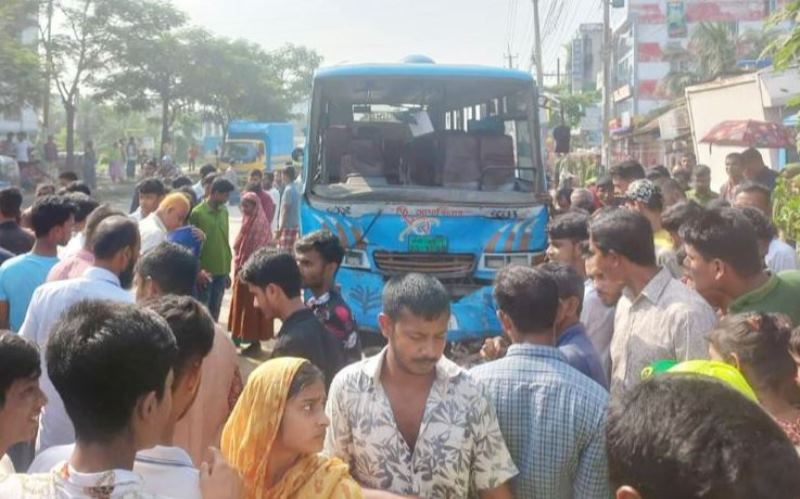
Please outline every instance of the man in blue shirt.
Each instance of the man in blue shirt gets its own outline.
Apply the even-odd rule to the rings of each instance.
[[[47,196],[38,199],[32,207],[31,218],[36,238],[31,251],[5,261],[0,268],[0,328],[18,331],[24,320],[32,296],[36,288],[45,282],[51,269],[58,261],[57,248],[67,244],[71,238],[74,224],[74,215],[76,208],[66,197]]]
[[[584,279],[572,267],[561,263],[550,262],[539,267],[551,276],[557,284],[560,305],[555,324],[556,332],[556,346],[565,356],[569,364],[608,390],[608,381],[598,353],[587,335],[586,328],[580,320],[584,294]]]
[[[543,270],[520,266],[509,266],[498,273],[495,283],[494,296],[503,330],[513,342],[504,358],[473,368],[471,374],[483,385],[495,408],[502,434],[520,474],[511,480],[514,497],[538,497],[554,499],[608,498],[610,493],[604,434],[605,412],[609,397],[603,388],[569,365],[563,353],[555,347],[556,323],[559,308],[558,287],[551,275]]]

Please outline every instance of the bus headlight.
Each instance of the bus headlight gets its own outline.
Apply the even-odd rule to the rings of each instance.
[[[483,254],[480,261],[479,270],[486,271],[496,271],[510,265],[534,266],[540,263],[544,260],[544,252],[529,253],[493,253]]]
[[[370,266],[366,251],[353,249],[346,250],[342,264],[342,267],[369,270]]]

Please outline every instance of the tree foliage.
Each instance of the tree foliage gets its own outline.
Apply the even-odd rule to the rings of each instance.
[[[22,29],[36,26],[35,22],[38,4],[35,0],[3,0],[0,4],[0,71],[2,75],[0,82],[0,111],[16,109],[29,104],[35,104],[39,99],[41,91],[41,67],[35,44],[24,44],[21,37]]]
[[[737,52],[736,54],[737,40],[728,23],[716,22],[703,22],[696,27],[690,39],[690,44],[695,63],[694,68],[701,81],[708,81],[726,73],[736,67]]]

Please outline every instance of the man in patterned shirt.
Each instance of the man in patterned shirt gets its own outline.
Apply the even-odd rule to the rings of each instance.
[[[351,474],[364,488],[365,497],[397,497],[393,494],[429,498],[467,498],[472,492],[482,499],[512,497],[508,481],[518,473],[503,439],[494,409],[478,384],[467,372],[443,357],[450,314],[450,298],[442,284],[433,277],[417,274],[409,274],[390,280],[384,288],[383,310],[378,320],[388,345],[380,354],[347,367],[336,376],[330,390],[326,411],[331,421],[326,438],[325,453],[342,459],[350,465]]]
[[[343,260],[345,251],[338,237],[327,231],[315,231],[298,240],[295,245],[295,256],[303,281],[303,286],[313,294],[306,304],[323,324],[327,332],[342,345],[348,364],[362,359],[361,345],[352,312],[335,286],[335,277]]]
[[[559,310],[558,283],[546,270],[511,265],[498,273],[495,283],[494,295],[500,321],[506,334],[514,341],[504,358],[473,368],[472,373],[486,388],[497,412],[500,426],[514,461],[520,469],[520,474],[511,481],[514,497],[559,499],[606,498],[610,497],[603,432],[608,395],[602,387],[571,366],[564,354],[555,345],[556,321]]]

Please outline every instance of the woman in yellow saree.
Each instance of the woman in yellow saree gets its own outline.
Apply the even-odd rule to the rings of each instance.
[[[324,412],[325,396],[324,376],[321,371],[304,359],[292,358],[280,358],[265,362],[252,373],[223,431],[221,443],[222,453],[231,465],[242,474],[246,499],[360,499],[362,495],[359,485],[350,477],[348,466],[339,459],[320,456],[318,452],[322,450],[326,430],[330,422]]]

